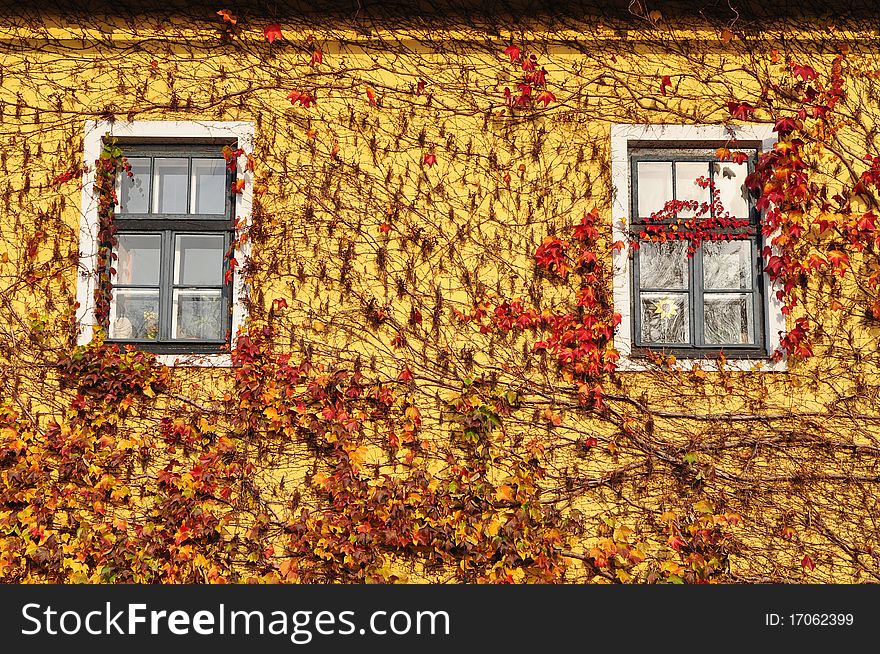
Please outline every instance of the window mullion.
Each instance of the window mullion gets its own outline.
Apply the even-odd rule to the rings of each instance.
[[[171,298],[173,259],[174,258],[172,233],[169,229],[162,232],[162,255],[160,274],[160,341],[167,341],[171,340]]]
[[[696,249],[691,259],[692,319],[692,341],[696,347],[700,347],[704,346],[704,335],[703,331],[704,319],[703,292],[703,256],[702,243]]]

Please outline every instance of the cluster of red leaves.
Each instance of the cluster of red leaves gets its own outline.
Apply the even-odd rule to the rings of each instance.
[[[111,278],[115,271],[111,265],[117,256],[111,252],[117,244],[115,236],[116,228],[114,223],[115,207],[118,201],[116,194],[116,181],[119,174],[132,175],[130,166],[119,147],[112,145],[105,145],[99,158],[96,162],[96,172],[95,191],[98,198],[98,220],[99,224],[97,238],[98,247],[96,271],[98,279],[94,293],[95,313],[95,323],[104,325],[109,319],[111,290],[112,290]]]
[[[620,323],[620,315],[613,312],[613,303],[606,290],[611,287],[609,274],[602,268],[598,252],[599,212],[595,209],[585,215],[573,229],[570,242],[554,236],[548,236],[534,254],[539,271],[552,277],[566,279],[573,271],[579,278],[579,286],[575,298],[575,305],[571,311],[540,311],[527,307],[519,300],[502,302],[493,308],[488,304],[476,307],[470,315],[457,313],[460,320],[477,322],[482,333],[531,330],[543,333],[544,338],[533,345],[535,352],[547,351],[555,357],[563,378],[578,385],[581,402],[586,406],[601,407],[604,392],[601,382],[602,377],[615,369],[619,357],[613,346],[614,328]]]
[[[747,186],[759,196],[756,205],[763,215],[763,233],[770,242],[762,251],[766,261],[765,270],[777,287],[776,296],[784,304],[782,312],[789,316],[798,303],[797,290],[806,287],[811,278],[829,272],[843,277],[851,267],[850,252],[864,252],[869,245],[875,248],[880,245],[876,212],[854,211],[852,199],[876,192],[880,178],[880,166],[870,154],[865,158],[869,165],[855,184],[841,188],[829,199],[825,185],[816,180],[807,161],[809,151],[818,143],[826,142],[839,128],[833,111],[845,96],[844,63],[847,55],[844,49],[833,60],[827,80],[821,83],[817,72],[810,66],[789,62],[787,67],[793,77],[792,90],[798,99],[795,106],[775,119],[773,128],[780,138],[773,148],[761,154],[754,171],[747,179]],[[811,326],[807,318],[798,318],[783,339],[777,357],[784,353],[801,357],[812,356]],[[868,311],[880,318],[880,299],[869,298]],[[876,290],[880,275],[868,276],[868,287]]]
[[[302,91],[294,89],[288,94],[287,98],[291,103],[293,105],[300,104],[302,107],[307,109],[316,102],[314,95],[311,93],[306,91]]]
[[[639,231],[631,234],[632,247],[637,250],[640,242],[663,243],[669,241],[687,241],[687,256],[692,256],[703,241],[727,241],[749,238],[750,220],[746,217],[733,217],[723,206],[720,196],[720,192],[708,178],[702,177],[696,180],[698,186],[710,190],[710,202],[700,202],[693,200],[668,200],[660,211],[652,213]],[[741,162],[744,153],[730,153],[725,150],[719,151],[719,155],[729,156],[734,161]],[[679,213],[688,213],[689,217],[680,217]]]
[[[512,92],[509,86],[504,88],[504,101],[508,107],[521,109],[533,107],[542,104],[546,108],[552,102],[556,102],[556,97],[547,87],[546,77],[547,73],[545,67],[538,68],[537,55],[523,53],[518,46],[512,45],[506,48],[504,52],[514,66],[518,67],[522,74],[522,80],[516,85],[517,92]]]

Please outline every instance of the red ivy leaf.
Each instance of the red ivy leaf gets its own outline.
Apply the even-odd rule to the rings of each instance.
[[[319,49],[315,49],[311,56],[310,65],[313,66],[323,63],[323,52]]]
[[[425,154],[423,160],[424,164],[430,168],[436,163],[437,159],[435,154],[431,152]]]
[[[777,132],[781,135],[786,135],[800,128],[800,122],[790,117],[784,117],[776,121],[773,131]]]
[[[384,234],[385,234],[389,233],[392,227],[391,224],[386,222],[387,223],[382,223],[379,227],[379,231]]]
[[[801,77],[805,81],[816,79],[818,76],[816,72],[812,67],[806,65],[792,64],[791,65],[792,72],[795,77]]]
[[[809,555],[805,554],[801,562],[801,566],[806,570],[810,570],[811,571],[815,569],[815,563]]]
[[[287,99],[293,104],[299,103],[303,108],[308,108],[313,104],[315,104],[315,98],[310,93],[294,90],[288,94]]]
[[[270,44],[279,39],[283,38],[280,26],[277,22],[266,26],[263,31],[265,37]]]
[[[245,179],[238,179],[233,183],[231,187],[231,191],[236,194],[240,194],[243,190],[245,185]]]
[[[514,45],[510,45],[504,50],[504,54],[508,55],[511,62],[515,61],[520,58],[521,52],[519,48]]]
[[[366,93],[368,101],[371,106],[376,106],[377,104],[374,88],[368,86],[366,89]]]
[[[660,89],[663,96],[667,96],[666,89],[667,87],[671,87],[672,85],[671,79],[669,75],[662,76],[661,82]]]
[[[734,101],[728,101],[728,107],[730,112],[733,117],[742,120],[748,120],[755,110],[754,107],[747,103],[738,103]]]
[[[426,84],[425,80],[424,80],[420,78],[417,84],[416,91],[416,95],[419,96],[423,94]]]

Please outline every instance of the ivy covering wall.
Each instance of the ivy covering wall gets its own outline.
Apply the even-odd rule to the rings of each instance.
[[[841,582],[878,580],[878,335],[880,274],[877,19],[858,14],[833,18],[783,12],[762,18],[721,5],[671,14],[638,1],[612,10],[578,5],[557,13],[481,14],[443,5],[412,12],[375,5],[327,7],[323,14],[274,4],[173,7],[116,1],[65,14],[4,7],[0,40],[0,580],[41,582]],[[644,372],[621,372],[615,349],[612,252],[630,246],[614,239],[609,127],[614,123],[772,124],[780,142],[761,155],[749,184],[763,211],[766,270],[779,289],[789,328],[775,357],[787,360],[787,372],[736,371],[715,363],[686,368],[662,353],[651,355]],[[106,344],[99,325],[91,345],[76,347],[76,288],[86,270],[78,254],[84,172],[97,170],[102,242],[112,247],[116,176],[126,174],[125,145],[109,141],[100,161],[83,160],[84,123],[93,120],[251,120],[257,132],[253,152],[226,153],[253,170],[254,213],[238,237],[251,243],[252,257],[236,263],[250,288],[247,330],[238,334],[230,368],[166,367],[146,353]],[[99,264],[98,318],[106,314],[111,257],[107,248]],[[722,159],[739,156],[732,142],[719,145]]]

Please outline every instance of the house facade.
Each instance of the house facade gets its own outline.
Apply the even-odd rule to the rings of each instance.
[[[391,7],[157,6],[96,3],[85,10],[8,11],[0,37],[3,228],[0,238],[0,579],[43,581],[853,582],[878,579],[878,266],[877,25],[860,13],[818,18],[808,10],[664,9],[637,3],[496,15],[479,7]]]

